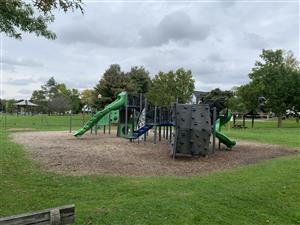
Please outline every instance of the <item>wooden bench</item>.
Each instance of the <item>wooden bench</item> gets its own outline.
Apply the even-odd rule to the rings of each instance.
[[[73,205],[68,205],[66,206],[58,207],[35,212],[32,212],[8,217],[0,218],[0,225],[54,225],[65,225],[74,223],[75,219],[75,206]]]

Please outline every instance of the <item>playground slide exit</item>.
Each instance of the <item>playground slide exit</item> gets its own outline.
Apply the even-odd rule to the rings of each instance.
[[[222,143],[226,145],[230,149],[236,145],[236,142],[228,138],[225,134],[221,133],[220,128],[229,121],[230,121],[231,117],[232,117],[232,113],[230,112],[229,111],[226,117],[221,117],[216,120],[215,131],[216,129],[216,136],[220,141]]]
[[[127,92],[120,92],[122,93],[118,94],[117,99],[113,102],[108,105],[102,110],[97,112],[85,125],[74,134],[75,137],[78,137],[82,135],[87,131],[91,129],[96,123],[108,113],[112,111],[117,110],[125,105],[127,100]]]

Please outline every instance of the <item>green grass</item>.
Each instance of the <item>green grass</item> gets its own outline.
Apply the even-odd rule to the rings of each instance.
[[[76,207],[76,224],[190,224],[299,224],[300,218],[300,166],[299,155],[284,157],[263,162],[258,164],[200,177],[149,177],[141,178],[98,176],[86,176],[76,177],[62,176],[41,170],[38,165],[29,160],[22,146],[14,143],[8,138],[8,133],[2,130],[4,121],[0,119],[0,170],[1,174],[0,191],[0,216],[4,216],[68,204],[75,203]],[[252,140],[291,147],[299,147],[299,124],[289,120],[283,122],[284,128],[277,129],[275,120],[256,122],[253,129],[248,121],[246,130],[222,128],[224,132],[231,138]],[[31,128],[37,130],[69,130],[69,116],[53,116],[44,118],[40,116],[7,116],[6,128]],[[74,130],[82,125],[81,117],[76,115],[73,119]]]
[[[298,124],[293,120],[283,120],[283,128],[277,128],[277,120],[264,120],[262,121],[255,121],[253,129],[251,126],[251,122],[247,120],[246,124],[247,128],[245,129],[235,129],[227,127],[223,128],[222,127],[222,131],[231,138],[236,139],[253,140],[259,142],[273,144],[281,145],[287,147],[300,148],[300,124]],[[230,127],[232,127],[231,123]]]
[[[10,141],[6,132],[0,131],[1,154],[0,169],[1,173],[0,192],[0,216],[4,216],[72,203],[76,204],[76,224],[197,224],[229,224],[233,225],[254,224],[299,224],[300,218],[300,207],[299,203],[300,195],[300,181],[299,155],[290,156],[267,161],[259,164],[200,177],[152,177],[140,178],[93,176],[72,177],[56,175],[52,173],[43,171],[28,159],[23,147]]]
[[[19,116],[13,115],[0,115],[0,129],[21,129],[23,128],[37,130],[69,130],[70,126],[70,116],[68,115],[57,116],[57,115],[50,116],[46,115],[35,115],[31,116],[17,115]],[[76,114],[78,115],[72,115],[72,129],[74,130],[79,128],[86,122],[87,122],[91,115]]]

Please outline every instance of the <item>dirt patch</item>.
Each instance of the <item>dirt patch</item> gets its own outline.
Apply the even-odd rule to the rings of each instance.
[[[26,131],[33,131],[37,129],[33,128],[10,128],[6,130],[13,132]]]
[[[231,151],[222,150],[206,157],[186,158],[181,158],[174,160],[169,156],[170,146],[166,140],[163,140],[157,144],[153,144],[150,135],[145,146],[143,142],[138,143],[116,137],[115,134],[102,134],[95,136],[87,134],[77,139],[67,132],[55,131],[50,132],[32,132],[16,133],[12,134],[13,139],[18,143],[25,145],[28,150],[31,154],[34,160],[38,160],[46,169],[63,174],[74,175],[100,174],[105,175],[128,176],[187,176],[196,175],[233,168],[241,165],[257,163],[264,160],[296,153],[296,150],[288,150],[278,146],[241,141],[240,140],[235,148]]]

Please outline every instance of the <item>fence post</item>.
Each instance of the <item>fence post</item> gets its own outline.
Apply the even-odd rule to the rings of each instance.
[[[6,125],[7,121],[7,113],[5,113],[4,122],[4,128],[6,131],[7,123]]]
[[[154,144],[156,144],[157,136],[157,106],[155,105],[154,120],[154,139],[153,140]]]
[[[72,131],[72,110],[70,110],[70,122],[69,133],[73,132]]]
[[[216,107],[213,107],[213,144],[212,153],[216,152],[215,151],[215,146],[216,132]]]
[[[145,105],[144,107],[145,111],[145,126],[147,123],[147,101],[146,97],[144,101]],[[147,137],[146,139],[147,134],[145,132],[144,134],[144,144],[146,144],[146,141]]]

